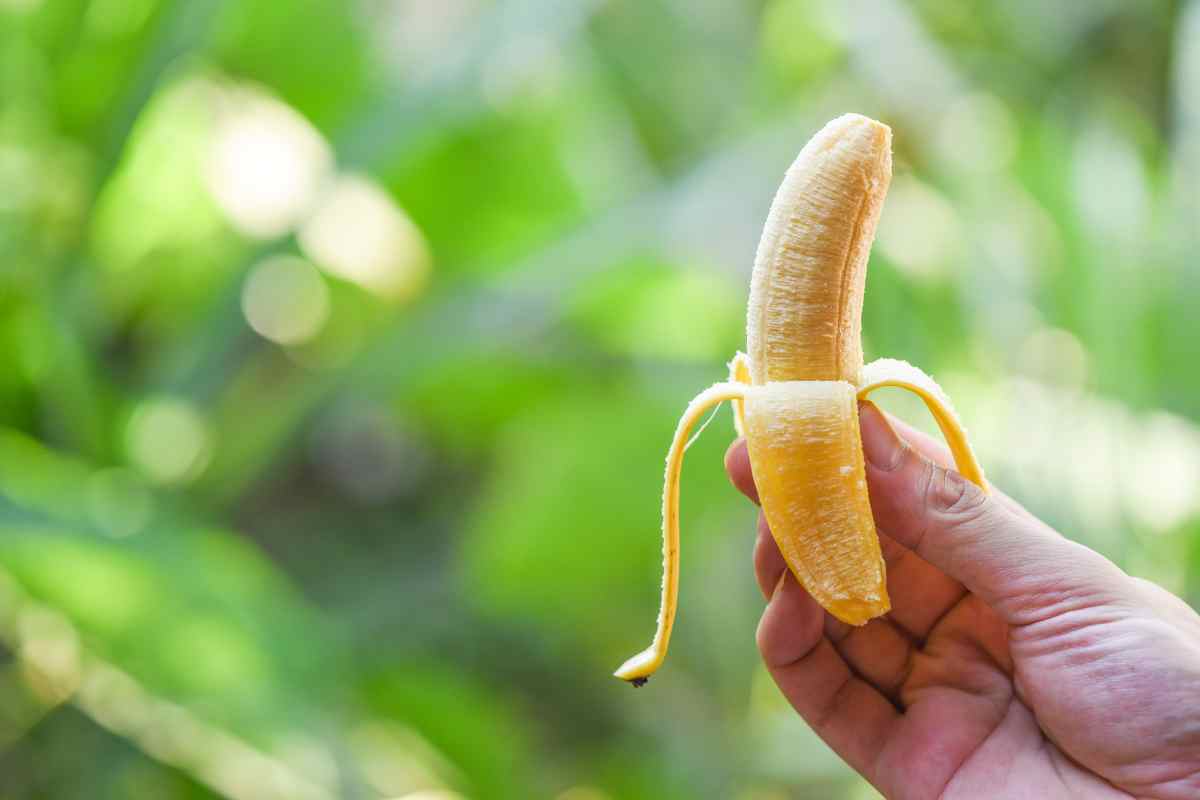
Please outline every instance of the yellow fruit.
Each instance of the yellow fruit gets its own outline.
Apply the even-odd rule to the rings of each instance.
[[[751,283],[747,320],[747,346],[752,384],[800,380],[840,380],[857,383],[863,363],[861,344],[861,312],[868,254],[891,175],[891,133],[888,127],[858,115],[847,115],[830,122],[807,143],[787,173],[771,207],[758,248]]]
[[[782,555],[800,581],[824,608],[847,623],[861,624],[889,609],[884,569],[867,494],[855,388],[846,381],[789,381],[767,383],[748,394],[744,425],[749,454],[761,502]]]
[[[885,358],[864,366],[861,347],[861,315],[867,259],[891,174],[891,131],[886,125],[853,113],[831,121],[804,147],[787,174],[771,208],[756,255],[747,314],[747,354],[738,353],[730,364],[730,381],[712,386],[692,400],[680,421],[667,458],[663,503],[664,574],[658,627],[651,646],[625,662],[615,674],[640,686],[664,661],[677,607],[679,564],[679,473],[691,431],[704,412],[727,399],[733,403],[736,432],[745,436],[760,501],[782,555],[799,582],[835,618],[859,626],[889,610],[885,570],[868,497],[856,401],[883,385],[912,390],[925,401],[947,440],[960,473],[987,491],[987,485],[953,407],[932,378],[906,362]]]

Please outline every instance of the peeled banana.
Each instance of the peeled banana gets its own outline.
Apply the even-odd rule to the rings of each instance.
[[[663,501],[663,585],[657,629],[651,646],[626,661],[614,674],[639,686],[664,663],[677,608],[679,572],[679,478],[683,455],[694,425],[712,406],[731,400],[736,431],[746,438],[751,465],[764,513],[788,567],[810,595],[837,619],[858,626],[890,610],[884,564],[869,502],[858,418],[858,400],[881,386],[896,386],[915,392],[926,403],[949,445],[959,472],[987,491],[987,484],[952,405],[932,378],[906,362],[885,358],[863,366],[861,318],[868,255],[891,176],[891,131],[886,125],[854,113],[832,120],[808,142],[789,169],[771,207],[755,258],[747,315],[747,353],[738,353],[730,363],[730,380],[711,386],[692,400],[679,423],[667,457]]]

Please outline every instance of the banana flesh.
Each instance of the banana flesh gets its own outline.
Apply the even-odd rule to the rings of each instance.
[[[953,406],[932,378],[906,362],[884,358],[864,366],[861,345],[861,313],[868,255],[891,175],[891,131],[885,124],[851,113],[830,122],[807,143],[787,173],[771,207],[756,257],[747,312],[747,352],[734,355],[728,382],[713,385],[689,403],[668,453],[663,498],[663,584],[658,626],[650,647],[625,662],[614,674],[639,686],[664,662],[677,609],[679,570],[679,473],[690,433],[704,412],[723,401],[732,401],[735,430],[746,438],[751,465],[765,515],[785,561],[797,580],[833,617],[858,626],[890,610],[884,564],[869,502],[856,402],[883,385],[910,389],[924,400],[945,436],[960,472],[987,491],[986,482]]]
[[[788,381],[755,386],[747,395],[745,426],[750,459],[763,509],[784,559],[814,599],[840,620],[859,625],[889,609],[883,561],[867,495],[862,445],[858,433],[857,388],[845,381]]]
[[[861,312],[868,254],[891,175],[891,132],[886,126],[862,116],[851,114],[833,120],[810,140],[789,169],[771,207],[754,261],[747,318],[747,343],[752,383],[799,380],[841,380],[857,383],[863,362],[861,346]]]

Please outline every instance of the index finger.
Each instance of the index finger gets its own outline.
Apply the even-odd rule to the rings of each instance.
[[[730,445],[725,455],[725,467],[733,485],[755,504],[759,504],[759,499],[750,464],[745,438],[739,437]]]

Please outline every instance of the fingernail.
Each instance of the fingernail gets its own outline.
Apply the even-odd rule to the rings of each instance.
[[[863,400],[859,407],[860,424],[864,454],[867,461],[877,468],[886,471],[891,471],[897,468],[900,464],[907,446],[895,433],[880,410],[872,403]]]
[[[936,489],[936,497],[938,502],[945,511],[952,508],[960,501],[967,489],[966,479],[956,471],[948,470],[939,470],[942,474],[942,479]]]
[[[779,578],[773,591],[769,602],[773,602],[776,597],[778,596],[782,589],[786,580],[788,574],[788,570],[784,569]]]

